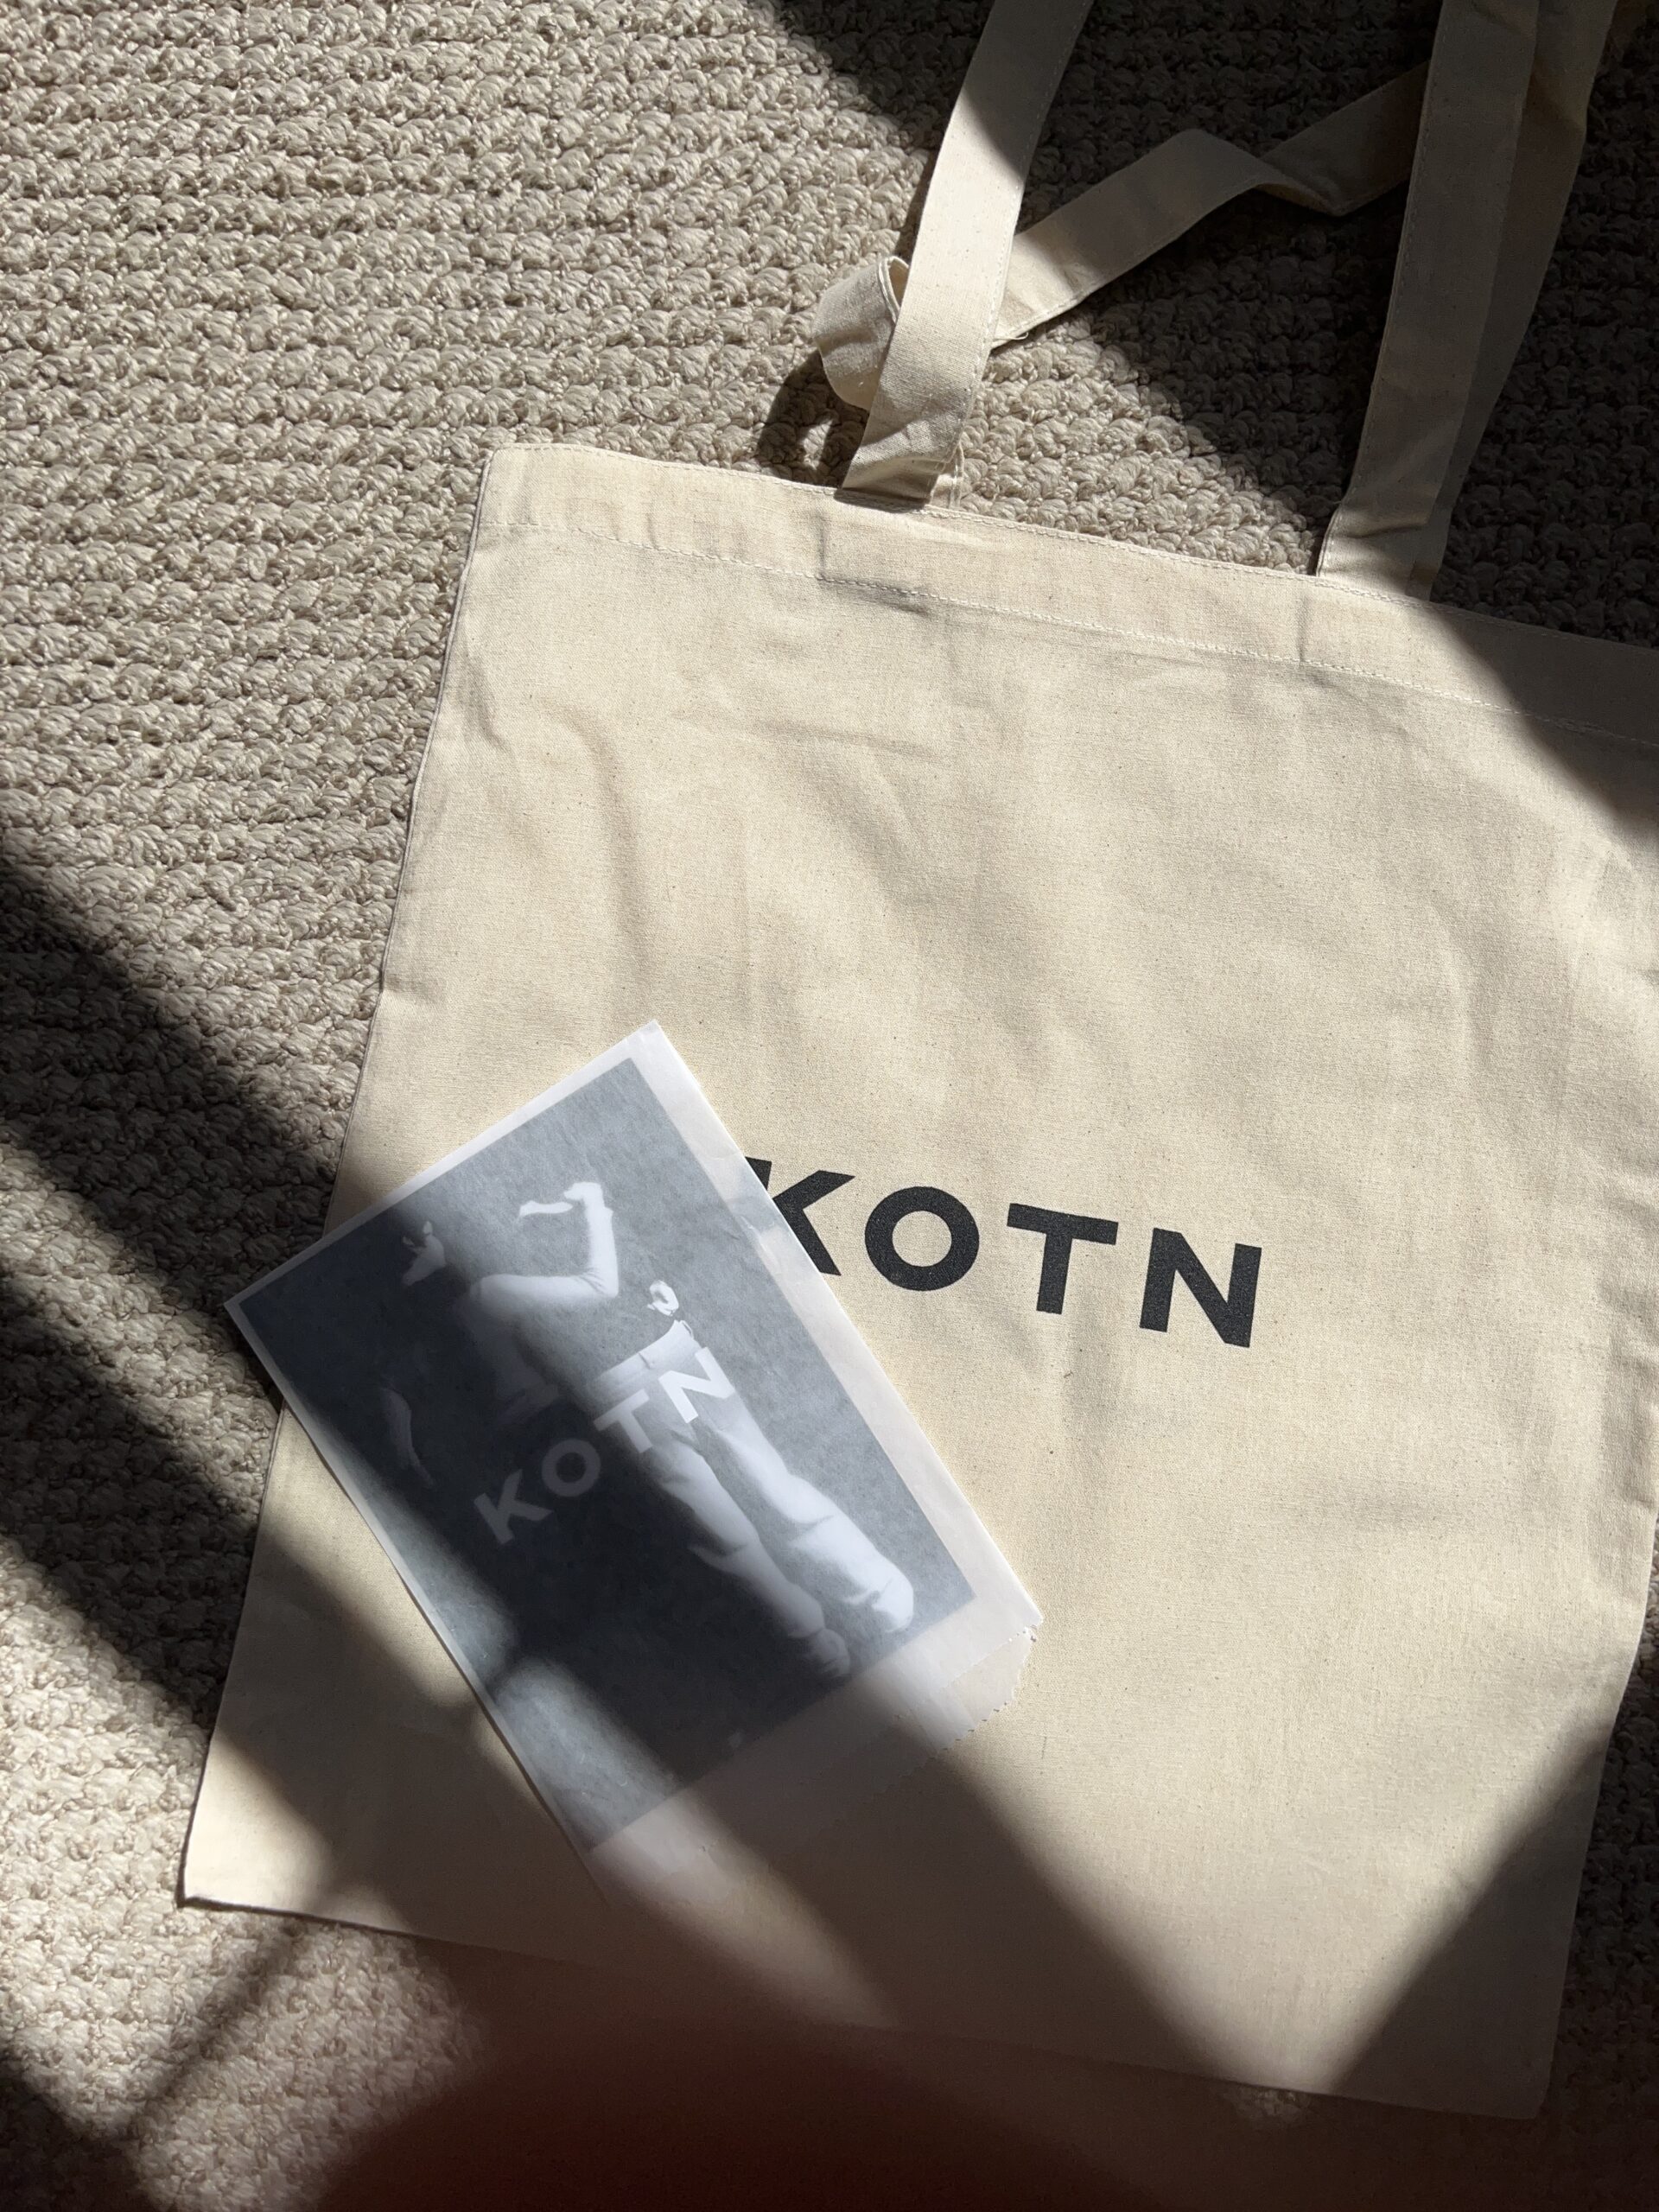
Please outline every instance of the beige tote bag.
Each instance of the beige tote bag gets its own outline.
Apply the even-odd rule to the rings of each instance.
[[[355,1210],[652,1018],[681,1049],[1047,1617],[1013,1699],[962,1745],[694,1923],[601,1905],[368,1534],[291,1421],[281,1427],[246,1610],[189,1846],[185,1893],[636,1969],[662,1991],[746,1988],[820,2013],[1453,2108],[1523,2113],[1541,2096],[1599,1766],[1636,1645],[1653,1538],[1659,1319],[1658,669],[1639,652],[1446,612],[1426,603],[1452,495],[1525,323],[1569,186],[1610,7],[1446,5],[1430,67],[1259,161],[1189,133],[1010,245],[1029,158],[1085,0],[997,0],[938,160],[912,260],[852,276],[827,300],[821,334],[831,374],[869,403],[868,430],[842,493],[533,443],[498,452],[483,489],[335,1211]],[[1054,313],[1232,194],[1261,187],[1337,211],[1399,175],[1417,145],[1389,327],[1355,474],[1312,578],[1188,561],[970,516],[950,504],[957,448],[991,345]]]

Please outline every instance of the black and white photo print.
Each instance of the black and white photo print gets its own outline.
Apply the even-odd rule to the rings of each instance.
[[[1033,1630],[1036,1611],[660,1030],[645,1029],[320,1242],[232,1302],[233,1315],[381,1541],[543,1799],[600,1872],[704,1878],[729,1854],[808,1833],[859,1792],[860,1756],[896,1725],[934,1745],[971,1726],[951,1691],[968,1669]]]

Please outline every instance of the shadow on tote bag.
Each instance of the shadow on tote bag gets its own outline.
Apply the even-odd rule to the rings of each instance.
[[[1047,1616],[1034,1659],[964,1689],[986,1726],[695,1924],[603,1909],[372,1541],[291,1421],[280,1430],[247,1603],[186,1857],[187,1897],[322,1915],[634,1972],[658,2003],[734,2002],[1457,2110],[1524,2113],[1541,2099],[1597,1774],[1637,1637],[1654,1531],[1656,801],[1652,658],[1426,606],[1452,497],[1524,327],[1569,187],[1611,8],[1445,6],[1429,68],[1258,160],[1188,133],[1010,245],[1031,152],[1085,7],[998,0],[938,156],[911,262],[854,276],[822,310],[826,367],[870,416],[843,493],[545,445],[498,452],[482,493],[334,1211],[343,1217],[651,1017],[660,1020],[748,1149]],[[1238,190],[1266,188],[1337,213],[1391,183],[1416,142],[1395,288],[1355,474],[1312,579],[1189,562],[967,516],[950,504],[957,448],[990,346],[1063,308]],[[1105,2100],[1100,2082],[1001,2050],[978,2076],[1070,2126]],[[591,2000],[575,1974],[541,2012]]]

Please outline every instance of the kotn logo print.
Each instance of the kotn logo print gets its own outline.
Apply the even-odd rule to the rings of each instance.
[[[865,1221],[866,1255],[880,1274],[898,1287],[923,1293],[948,1287],[964,1278],[978,1257],[982,1236],[977,1221],[967,1205],[947,1190],[917,1185],[891,1192],[874,1207]],[[1139,1325],[1154,1332],[1168,1331],[1176,1282],[1182,1282],[1222,1343],[1247,1349],[1251,1342],[1262,1254],[1256,1245],[1236,1242],[1225,1290],[1214,1280],[1186,1237],[1176,1230],[1154,1226],[1149,1238]],[[1116,1245],[1119,1224],[1110,1219],[1016,1202],[1007,1208],[1007,1227],[1039,1237],[1043,1244],[1035,1304],[1038,1313],[1059,1315],[1064,1310],[1074,1249],[1080,1243]],[[812,1208],[855,1179],[846,1173],[817,1168],[771,1195],[819,1272],[835,1276],[841,1271],[810,1215]],[[944,1226],[950,1242],[942,1256],[928,1263],[909,1261],[897,1249],[899,1224],[917,1215],[931,1216]],[[751,1156],[748,1164],[770,1192],[773,1162]]]

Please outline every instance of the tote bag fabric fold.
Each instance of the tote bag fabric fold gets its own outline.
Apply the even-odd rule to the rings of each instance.
[[[1548,259],[1610,10],[1446,7],[1427,78],[1403,245],[1360,463],[1315,577],[1199,563],[967,515],[950,503],[959,441],[1000,317],[1024,172],[1084,4],[993,10],[938,163],[902,292],[861,336],[869,431],[843,493],[561,447],[508,447],[489,467],[418,794],[379,1007],[340,1175],[337,1217],[386,1191],[649,1019],[660,1020],[791,1218],[1047,1618],[1026,1675],[979,1686],[987,1725],[790,1865],[764,1867],[702,1924],[670,1931],[601,1905],[370,1537],[292,1421],[282,1423],[245,1617],[188,1847],[185,1893],[614,1965],[750,1977],[816,2011],[1278,2084],[1486,2112],[1527,2112],[1542,2094],[1599,1766],[1637,1643],[1653,1542],[1659,1259],[1658,671],[1644,653],[1446,612],[1426,601],[1447,511]],[[1025,262],[1026,297],[1059,300],[1134,190],[1071,226],[1071,276]],[[1352,194],[1384,187],[1395,153],[1347,137]],[[1236,185],[1185,165],[1189,220]]]

